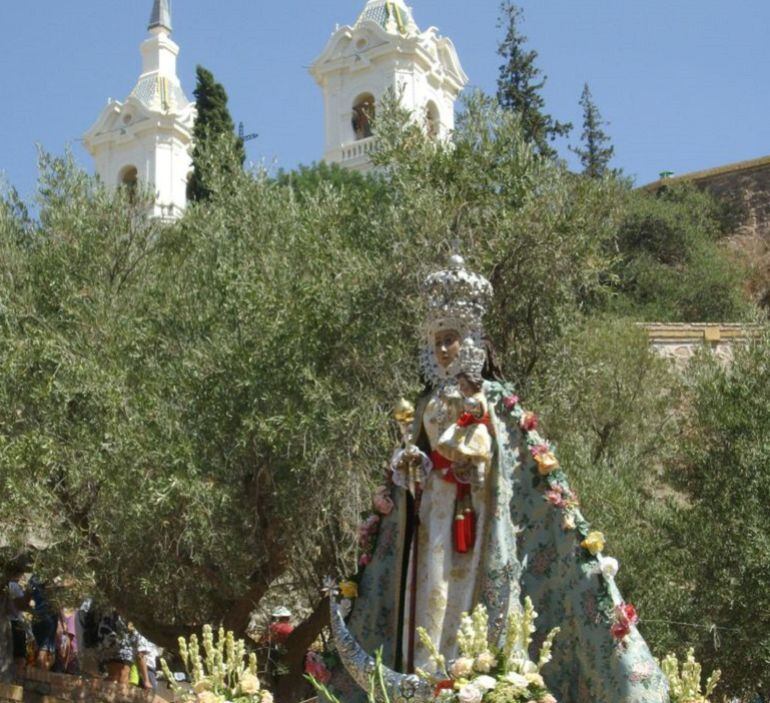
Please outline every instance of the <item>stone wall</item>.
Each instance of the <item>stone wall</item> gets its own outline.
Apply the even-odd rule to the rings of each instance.
[[[168,700],[152,691],[147,691],[132,685],[115,684],[102,679],[52,673],[36,669],[28,669],[24,681],[13,684],[0,683],[0,703],[168,703]]]
[[[770,239],[770,156],[733,164],[656,181],[643,188],[655,192],[668,183],[689,182],[704,190],[733,205],[736,220],[735,235],[744,236],[757,236]]]
[[[757,326],[735,323],[641,323],[640,325],[647,332],[652,348],[662,357],[670,359],[680,366],[684,366],[698,351],[705,348],[711,351],[726,364],[732,360],[735,345],[747,343],[761,329]]]

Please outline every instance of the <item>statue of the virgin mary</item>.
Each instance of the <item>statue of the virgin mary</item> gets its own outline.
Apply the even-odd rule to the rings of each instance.
[[[457,655],[460,617],[482,603],[489,615],[490,628],[522,608],[523,598],[530,597],[539,615],[533,649],[552,628],[559,627],[552,660],[542,672],[549,689],[560,703],[663,703],[668,700],[667,683],[637,629],[634,608],[624,603],[613,581],[618,562],[603,555],[603,537],[584,520],[553,447],[537,431],[537,416],[523,409],[511,386],[497,373],[484,332],[482,320],[493,290],[486,278],[466,270],[463,259],[455,254],[447,269],[431,274],[424,283],[426,319],[422,333],[421,365],[428,387],[415,406],[413,422],[392,462],[392,479],[388,489],[394,508],[380,518],[376,546],[359,579],[358,594],[346,623],[339,620],[335,629],[343,662],[359,683],[365,680],[354,669],[362,663],[351,655],[350,642],[359,653],[380,650],[389,673],[431,669],[430,654],[413,634],[421,627],[448,661]],[[342,670],[334,674],[331,687],[348,703],[364,694]]]

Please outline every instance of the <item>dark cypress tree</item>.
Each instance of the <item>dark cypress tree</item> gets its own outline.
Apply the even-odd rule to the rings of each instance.
[[[603,121],[600,113],[592,97],[588,84],[586,82],[581,96],[580,104],[583,109],[583,131],[581,137],[582,147],[569,147],[573,152],[578,155],[583,166],[583,173],[592,178],[601,178],[609,171],[608,165],[614,154],[614,148],[610,143],[610,139],[601,126],[608,123]]]
[[[196,98],[197,116],[194,128],[193,172],[188,185],[188,199],[198,201],[208,198],[211,192],[208,183],[207,170],[209,161],[206,157],[212,144],[221,144],[222,139],[228,141],[232,138],[233,155],[231,164],[222,164],[226,168],[230,168],[234,171],[242,169],[245,158],[244,141],[236,135],[233,121],[227,106],[228,99],[224,87],[215,80],[211,72],[199,65],[196,70],[197,80],[194,94]]]
[[[557,137],[568,135],[572,127],[571,123],[563,123],[556,120],[544,111],[545,103],[541,93],[547,79],[535,64],[538,55],[536,51],[526,49],[527,37],[520,33],[518,25],[523,14],[521,9],[509,0],[505,0],[501,5],[501,14],[497,27],[505,29],[505,36],[498,46],[498,53],[504,60],[499,72],[497,99],[502,107],[519,113],[525,137],[534,144],[539,153],[548,157],[555,157],[557,153],[550,143]]]

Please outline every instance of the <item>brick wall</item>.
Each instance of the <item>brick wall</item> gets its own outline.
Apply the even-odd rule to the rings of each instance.
[[[36,669],[28,669],[24,680],[15,684],[0,684],[0,703],[71,703],[75,701],[85,703],[168,703],[167,699],[151,691],[147,691],[131,685],[117,684],[100,679],[52,673]]]

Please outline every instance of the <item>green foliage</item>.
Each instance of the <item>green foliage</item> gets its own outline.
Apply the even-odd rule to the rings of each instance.
[[[499,70],[497,98],[500,105],[504,108],[515,112],[520,116],[524,138],[533,144],[539,154],[549,158],[555,157],[557,153],[550,143],[560,136],[567,136],[572,128],[571,123],[563,123],[544,112],[545,102],[541,94],[547,78],[541,75],[541,70],[536,66],[537,52],[526,48],[527,37],[521,34],[519,26],[523,13],[520,7],[509,0],[505,0],[501,5],[498,27],[504,29],[505,35],[498,47],[498,53],[504,61]]]
[[[233,175],[242,169],[245,159],[245,150],[243,140],[235,134],[235,127],[227,106],[228,100],[224,87],[215,80],[211,72],[199,65],[196,70],[197,81],[195,92],[197,115],[194,128],[193,171],[189,180],[187,194],[189,199],[195,201],[205,200],[211,196],[211,153],[219,150],[224,146],[230,156],[226,164],[220,165]]]
[[[746,273],[736,257],[732,256],[723,238],[726,232],[723,228],[725,213],[712,197],[689,186],[673,186],[654,195],[638,191],[630,194],[625,217],[618,231],[617,248],[620,254],[616,271],[619,296],[615,299],[615,310],[632,312],[649,320],[670,321],[714,321],[747,319],[753,313],[742,284]]]
[[[686,610],[676,620],[700,624],[704,627],[684,628],[679,635],[696,648],[706,669],[721,669],[726,690],[736,695],[770,687],[770,638],[767,628],[770,597],[767,585],[770,574],[770,533],[767,522],[767,507],[770,496],[770,338],[766,332],[755,343],[737,351],[729,368],[704,355],[691,370],[689,400],[692,410],[685,443],[684,461],[671,474],[671,479],[687,497],[673,525],[682,549],[678,586],[687,593]]]
[[[579,102],[583,110],[583,131],[581,136],[582,146],[570,149],[580,157],[583,168],[583,173],[590,178],[603,178],[608,172],[608,166],[614,154],[614,148],[611,144],[609,136],[602,129],[604,122],[591,94],[588,84],[586,82]]]

